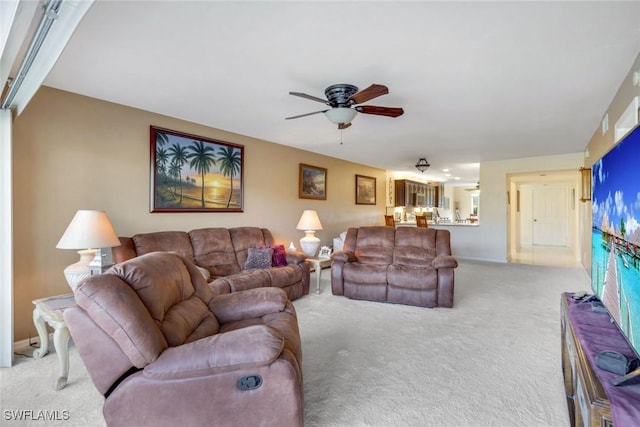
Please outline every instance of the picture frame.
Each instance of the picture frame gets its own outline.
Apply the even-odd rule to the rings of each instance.
[[[298,197],[301,199],[305,199],[326,200],[327,196],[327,169],[322,167],[299,163],[299,190]]]
[[[376,178],[374,177],[365,176],[356,174],[355,177],[355,203],[362,205],[376,205]]]
[[[319,251],[319,253],[318,258],[322,259],[326,259],[330,258],[332,251],[330,247],[326,246],[322,246]]]
[[[198,136],[158,127],[150,126],[150,212],[243,212],[244,177],[244,146],[214,139]]]

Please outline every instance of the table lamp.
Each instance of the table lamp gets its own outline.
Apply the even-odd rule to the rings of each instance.
[[[316,211],[314,210],[304,210],[298,223],[296,229],[305,231],[305,237],[300,239],[300,245],[303,252],[310,258],[314,257],[318,249],[321,240],[315,236],[315,231],[323,229]]]
[[[64,249],[79,249],[80,261],[69,266],[63,271],[70,287],[75,291],[79,281],[83,278],[93,274],[99,274],[112,264],[110,250],[106,253],[102,248],[110,248],[121,244],[105,211],[90,210],[78,210],[57,244],[55,248]]]

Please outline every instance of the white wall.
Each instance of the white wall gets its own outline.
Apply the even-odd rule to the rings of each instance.
[[[480,182],[482,183],[480,199],[479,226],[441,226],[451,231],[452,249],[455,256],[462,258],[501,262],[507,262],[508,214],[507,196],[508,186],[508,175],[517,173],[553,171],[574,169],[578,170],[583,164],[584,157],[582,152],[561,155],[526,158],[486,162],[480,163]]]
[[[470,187],[466,186],[464,187],[455,187],[454,194],[454,198],[455,202],[453,208],[453,217],[455,217],[455,208],[457,207],[460,212],[461,219],[464,220],[468,218],[472,212],[472,195],[476,194],[476,192],[468,191],[466,190]],[[481,198],[480,201],[481,204]]]
[[[13,355],[13,245],[12,218],[12,191],[13,185],[12,172],[12,112],[8,110],[0,110],[0,252],[3,256],[0,256],[0,325],[4,325],[0,329],[0,367],[8,367],[12,365]]]

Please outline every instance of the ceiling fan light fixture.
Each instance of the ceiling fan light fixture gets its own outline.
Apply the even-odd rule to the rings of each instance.
[[[422,173],[427,170],[430,166],[430,165],[426,159],[427,158],[419,158],[418,162],[415,165],[416,168]]]
[[[343,124],[349,123],[357,116],[357,111],[351,108],[345,107],[336,107],[328,110],[324,113],[328,120],[334,124],[338,125]]]

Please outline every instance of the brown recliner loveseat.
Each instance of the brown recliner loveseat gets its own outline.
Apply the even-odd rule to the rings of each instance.
[[[332,256],[331,279],[332,291],[334,295],[343,295],[350,298],[403,304],[426,307],[452,307],[454,296],[454,270],[458,265],[457,260],[451,255],[450,234],[448,230],[430,228],[374,226],[348,228],[342,251],[335,252]]]
[[[171,251],[181,255],[196,265],[207,276],[210,286],[216,295],[261,287],[278,287],[284,290],[291,301],[308,294],[310,281],[310,266],[303,252],[286,252],[283,245],[277,245],[271,232],[267,228],[247,227],[223,228],[196,228],[188,232],[180,231],[163,231],[137,234],[131,237],[120,237],[121,246],[113,248],[113,259],[117,263],[148,253],[159,251]],[[284,257],[283,265],[274,265],[263,268],[250,268],[246,265],[252,250],[259,249],[274,248],[280,246]]]
[[[103,413],[108,426],[114,426],[299,426],[303,425],[303,391],[301,365],[301,344],[295,310],[282,288],[261,288],[215,296],[194,264],[176,254],[158,252],[141,256],[114,266],[104,274],[85,278],[75,290],[76,306],[65,310],[64,316],[76,346],[96,388],[105,396]]]

